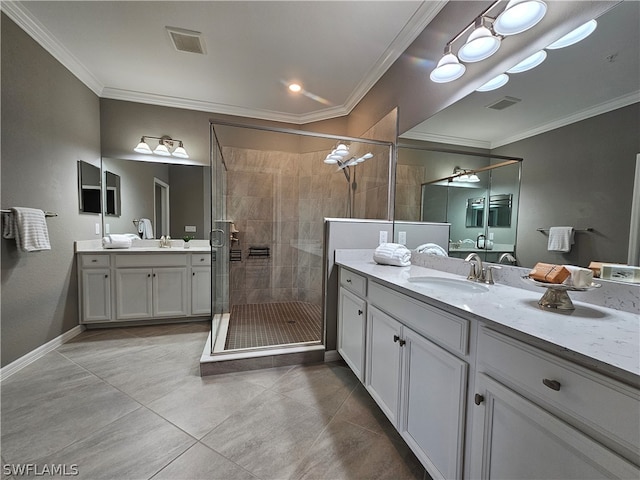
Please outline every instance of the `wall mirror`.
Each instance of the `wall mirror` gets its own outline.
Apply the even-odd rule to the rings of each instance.
[[[79,211],[82,213],[87,213],[100,214],[102,210],[101,207],[101,180],[100,168],[82,160],[78,162],[78,183]]]
[[[155,239],[167,234],[176,239],[180,239],[186,234],[186,228],[193,230],[187,233],[197,239],[207,239],[210,228],[210,194],[208,166],[165,163],[161,161],[143,161],[102,157],[102,165],[106,185],[105,196],[106,200],[103,230],[113,233],[138,233],[137,227],[134,221],[144,217],[151,220]],[[164,186],[159,190],[158,185]]]
[[[476,197],[467,199],[466,214],[466,218],[465,227],[470,227],[483,228],[484,224],[485,204],[485,197]]]
[[[105,178],[104,182],[105,188],[104,215],[109,216],[120,216],[121,208],[120,183],[120,176],[108,171],[105,171]]]
[[[510,74],[509,82],[501,88],[490,92],[475,92],[399,136],[401,144],[409,143],[415,148],[421,146],[523,158],[520,196],[490,198],[496,195],[512,192],[490,192],[489,198],[488,227],[498,236],[500,231],[517,229],[515,248],[519,265],[529,267],[540,261],[587,266],[592,261],[627,263],[636,159],[640,149],[640,103],[640,53],[640,2],[612,2],[612,8],[599,17],[597,29],[583,41],[562,49],[548,50],[546,60],[539,66],[526,72]],[[570,252],[566,254],[548,251],[546,228],[557,225],[571,225],[580,231]],[[398,161],[396,219],[404,219],[409,194],[400,169],[403,153],[399,148]],[[432,157],[428,168],[437,176],[444,177],[451,174],[451,164],[444,166],[441,157]],[[473,157],[459,161],[460,166],[474,168]],[[459,240],[452,227],[452,241]],[[506,205],[511,201],[511,218]],[[581,233],[590,226],[594,232]],[[441,202],[441,198],[433,198],[434,203]],[[466,194],[464,201],[475,196]]]

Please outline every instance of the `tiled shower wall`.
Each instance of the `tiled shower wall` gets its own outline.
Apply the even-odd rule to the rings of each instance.
[[[347,210],[347,183],[343,173],[322,162],[328,152],[294,153],[224,147],[223,153],[227,167],[227,218],[235,223],[240,241],[231,247],[241,250],[241,261],[230,263],[230,293],[232,305],[289,301],[302,301],[320,305],[322,301],[322,262],[323,218],[328,217],[345,217]],[[248,257],[251,246],[269,247],[271,254],[270,258]],[[380,158],[378,162],[387,164],[387,159]]]

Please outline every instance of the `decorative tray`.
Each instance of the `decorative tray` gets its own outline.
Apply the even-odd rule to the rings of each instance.
[[[570,291],[587,291],[595,288],[599,288],[601,285],[592,282],[590,286],[584,287],[578,287],[562,284],[554,284],[542,282],[533,279],[528,276],[523,276],[522,278],[524,282],[548,289],[538,302],[538,305],[546,309],[569,310],[574,310],[575,308],[567,292]]]

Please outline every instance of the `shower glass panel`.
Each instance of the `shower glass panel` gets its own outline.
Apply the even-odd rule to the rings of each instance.
[[[323,252],[324,218],[331,217],[377,218],[386,218],[391,143],[284,129],[213,122],[211,128],[214,229],[212,233],[212,256],[224,278],[215,278],[214,307],[219,323],[213,322],[212,355],[278,348],[316,348],[324,343],[323,304]],[[328,156],[340,143],[347,146],[348,154],[332,163],[325,162]],[[224,230],[224,245],[218,242]]]

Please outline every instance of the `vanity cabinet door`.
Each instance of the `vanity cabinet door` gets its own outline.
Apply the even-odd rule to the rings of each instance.
[[[152,273],[153,295],[153,315],[156,317],[178,317],[188,315],[188,309],[187,302],[188,298],[187,291],[187,270],[183,267],[165,267],[161,268],[154,268]]]
[[[365,380],[365,386],[371,395],[390,420],[394,426],[398,426],[401,371],[401,348],[404,343],[402,339],[402,325],[396,320],[370,305],[368,309]]]
[[[153,270],[148,268],[126,268],[126,269],[116,269],[116,319],[121,320],[151,318],[153,315],[152,292],[152,287],[153,283],[152,278]]]
[[[81,272],[82,310],[82,323],[111,321],[111,286],[110,269],[99,269],[83,269]]]
[[[464,453],[464,435],[468,364],[420,335],[405,327],[402,332],[405,343],[403,347],[402,402],[400,433],[421,461],[433,478],[462,478],[462,468]]]
[[[366,306],[366,302],[352,293],[341,287],[339,291],[338,327],[337,346],[338,351],[360,381],[364,381],[363,371],[365,346]]]
[[[210,315],[211,311],[211,272],[210,267],[191,267],[191,273],[192,277],[191,282],[191,315]]]
[[[472,456],[471,477],[487,479],[534,479],[640,478],[640,470],[594,440],[525,398],[483,374],[479,374],[476,386],[478,392],[473,413]]]

